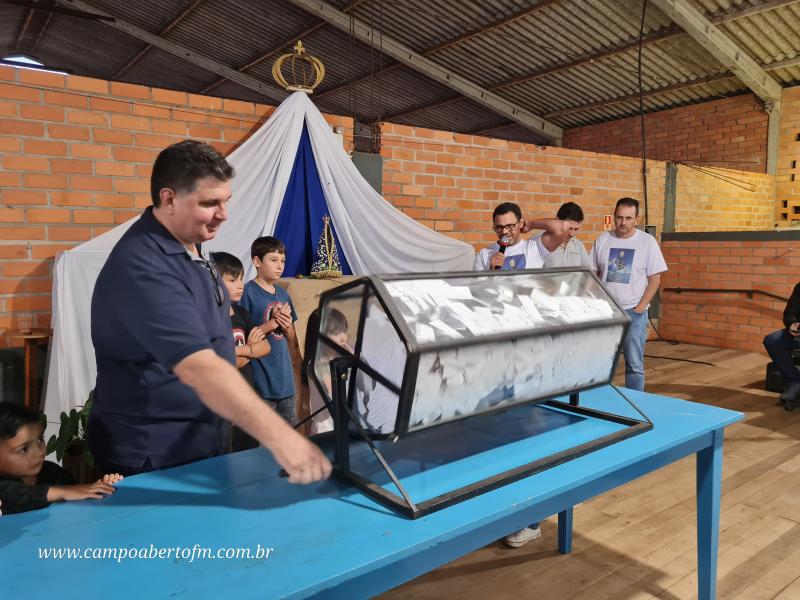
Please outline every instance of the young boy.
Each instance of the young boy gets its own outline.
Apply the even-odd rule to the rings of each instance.
[[[4,514],[18,513],[43,508],[53,502],[100,498],[113,493],[115,489],[113,485],[123,478],[118,473],[110,474],[91,484],[76,485],[68,472],[56,464],[45,460],[45,446],[42,426],[38,415],[26,407],[12,402],[0,401],[0,500]]]
[[[252,361],[254,387],[263,399],[290,424],[294,426],[296,419],[294,373],[288,344],[295,344],[295,331],[293,323],[298,319],[289,294],[276,283],[284,271],[286,250],[284,244],[272,236],[256,238],[251,247],[251,256],[257,273],[256,278],[245,285],[241,305],[248,311],[267,337],[272,350],[268,355]]]
[[[244,287],[243,280],[244,269],[240,260],[233,255],[225,252],[216,252],[211,255],[231,299],[230,317],[236,358],[236,365],[242,375],[249,384],[254,387],[251,360],[266,356],[270,351],[270,346],[262,330],[252,321],[250,313],[244,308],[238,304],[242,297]],[[257,447],[258,443],[250,436],[237,427],[233,427],[230,448],[234,452]]]

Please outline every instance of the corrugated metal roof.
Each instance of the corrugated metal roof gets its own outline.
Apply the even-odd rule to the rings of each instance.
[[[354,112],[365,122],[382,116],[401,123],[458,131],[487,130],[516,139],[545,140],[541,136],[460,95],[456,91],[380,53],[380,32],[516,105],[566,128],[634,115],[638,112],[637,59],[641,1],[633,0],[327,0],[331,6],[347,12],[375,29],[374,45],[364,44],[284,0],[140,0],[124,3],[113,0],[86,0],[94,7],[270,84],[273,60],[302,37],[305,47],[323,61],[328,75],[313,97],[322,111],[347,114]],[[79,74],[199,93],[212,85],[209,94],[268,103],[275,101],[184,60],[153,48],[101,22],[2,4],[0,8],[0,46],[8,52],[20,42],[18,50],[32,49],[48,63],[71,68]],[[645,110],[654,111],[740,93],[747,87],[650,2],[645,20],[642,74]],[[800,83],[800,0],[690,0],[693,4],[783,86]]]
[[[105,26],[99,26],[93,21],[55,14],[50,21],[34,54],[41,57],[45,64],[71,68],[77,75],[86,75],[104,79],[108,79],[135,54],[143,47],[141,42]]]
[[[99,12],[105,12],[154,33],[160,32],[171,22],[187,8],[193,4],[194,0],[174,0],[170,2],[164,2],[160,0],[137,0],[133,2],[121,2],[117,0],[92,0],[88,3],[97,8]],[[79,19],[68,17],[72,22],[78,23]],[[84,23],[91,23],[89,20]]]

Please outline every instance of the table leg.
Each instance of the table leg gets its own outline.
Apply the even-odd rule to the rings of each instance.
[[[571,552],[572,546],[573,511],[572,506],[567,509],[558,513],[558,543],[559,551],[565,554]]]
[[[720,506],[722,471],[722,463],[723,429],[712,432],[712,443],[706,448],[697,453],[697,507],[698,575],[698,600],[713,600],[716,596],[717,561],[718,549]]]

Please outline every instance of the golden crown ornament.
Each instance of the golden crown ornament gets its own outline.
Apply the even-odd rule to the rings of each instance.
[[[275,62],[272,69],[272,76],[278,84],[286,90],[292,92],[299,91],[309,94],[321,83],[325,75],[325,67],[319,59],[307,53],[301,41],[294,46],[292,53],[282,55]],[[285,66],[289,67],[291,84],[284,76],[283,71]]]

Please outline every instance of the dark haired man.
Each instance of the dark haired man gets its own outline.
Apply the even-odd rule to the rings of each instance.
[[[614,214],[615,230],[600,234],[592,249],[592,258],[597,274],[615,300],[631,319],[631,324],[622,344],[625,361],[625,387],[643,391],[645,382],[643,361],[645,344],[647,336],[648,307],[660,284],[661,273],[666,271],[667,267],[657,241],[654,237],[636,228],[639,212],[639,201],[625,196],[617,201]]]
[[[784,379],[787,387],[780,396],[781,400],[789,405],[796,403],[800,396],[800,372],[795,365],[792,351],[800,348],[800,282],[794,288],[784,310],[783,317],[784,329],[772,332],[764,338],[763,345]]]
[[[493,229],[499,241],[477,252],[474,267],[475,272],[498,269],[505,270],[537,269],[542,268],[549,253],[562,244],[567,237],[569,228],[576,225],[574,222],[555,219],[523,219],[520,207],[516,203],[505,202],[498,205],[493,212]],[[525,241],[521,235],[535,229],[546,230]]]
[[[560,207],[555,218],[570,223],[565,240],[560,244],[544,259],[544,268],[579,267],[592,268],[592,262],[584,246],[576,237],[578,231],[584,219],[584,214],[580,206],[573,202],[566,202]],[[545,245],[552,234],[546,231],[543,235]]]
[[[236,369],[230,322],[230,299],[214,264],[201,254],[200,244],[213,238],[226,218],[233,168],[211,146],[190,139],[164,149],[156,159],[151,178],[152,204],[117,242],[99,276],[92,297],[91,320],[98,375],[88,434],[91,452],[103,466],[126,475],[181,465],[222,453],[227,419],[259,440],[289,474],[291,483],[307,483],[328,477],[331,465],[318,448],[296,432],[260,400]]]
[[[493,229],[499,241],[475,254],[474,271],[502,270],[541,269],[550,252],[557,249],[567,238],[570,228],[578,226],[575,222],[556,219],[523,219],[520,207],[516,203],[505,202],[496,206],[493,212]],[[503,539],[507,546],[517,548],[541,537],[541,531],[538,523],[534,523],[510,534]],[[533,229],[545,230],[526,241],[521,235]]]

